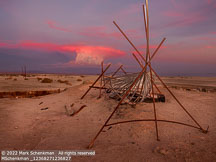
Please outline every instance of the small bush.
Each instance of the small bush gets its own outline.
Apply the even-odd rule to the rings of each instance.
[[[43,79],[38,77],[37,80],[39,81]]]
[[[77,79],[77,81],[82,81],[82,79]]]
[[[84,78],[86,76],[82,75],[80,77]]]
[[[57,82],[62,83],[64,83],[68,85],[72,85],[73,84],[69,83],[69,81],[65,80],[66,81],[58,80],[57,81]]]
[[[17,81],[16,77],[14,80],[15,81]]]
[[[47,78],[43,78],[45,79],[41,80],[41,83],[52,83],[53,81],[54,80]]]

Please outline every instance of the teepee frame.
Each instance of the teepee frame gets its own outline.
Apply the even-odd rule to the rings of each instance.
[[[107,119],[101,128],[96,135],[92,140],[88,146],[88,148],[92,148],[94,144],[95,141],[100,134],[104,128],[112,125],[121,124],[125,123],[146,121],[150,122],[150,121],[155,123],[156,137],[156,138],[159,142],[158,127],[158,122],[164,122],[178,124],[198,129],[202,131],[203,133],[207,133],[208,131],[208,127],[205,131],[202,127],[176,97],[172,92],[162,80],[160,77],[152,67],[151,62],[153,58],[156,54],[166,39],[167,38],[164,38],[153,53],[152,55],[150,54],[149,47],[149,25],[148,4],[148,0],[146,0],[146,6],[142,5],[143,9],[144,22],[146,38],[147,45],[146,52],[146,58],[142,55],[136,47],[130,40],[120,27],[119,27],[115,21],[113,21],[114,24],[126,39],[129,43],[135,50],[138,54],[140,56],[141,60],[133,53],[133,56],[139,65],[142,69],[141,71],[136,77],[125,93],[124,93],[119,102],[113,111]],[[153,119],[149,119],[131,120],[124,121],[112,123],[109,123],[109,122],[113,115],[131,91],[141,77],[147,72],[147,68],[149,68],[151,79],[151,86],[153,103],[154,117]],[[181,122],[169,120],[162,120],[157,118],[157,115],[155,101],[155,96],[154,87],[160,92],[159,88],[158,88],[154,82],[153,77],[153,73],[158,79],[180,106],[189,117],[191,118],[195,125],[193,125]],[[103,62],[102,64],[102,70],[101,74],[92,85],[81,98],[82,99],[84,98],[86,94],[90,91],[91,88],[95,88],[95,84],[101,79],[101,83],[99,87],[100,91],[99,98],[101,95],[101,89],[105,89],[104,73],[105,73],[110,66],[110,64],[107,66],[105,70],[103,70]],[[121,65],[117,70],[112,76],[114,76],[121,68],[122,70],[122,66]]]

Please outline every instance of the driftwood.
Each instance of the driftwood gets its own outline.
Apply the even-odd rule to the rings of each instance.
[[[74,107],[74,103],[69,106],[67,106],[65,105],[64,107],[67,115],[69,116],[73,116],[77,114],[85,107],[88,107],[86,105],[82,105],[78,110],[77,107]]]

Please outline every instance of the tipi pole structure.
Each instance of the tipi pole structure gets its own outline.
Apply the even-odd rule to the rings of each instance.
[[[150,67],[150,68],[154,73],[160,81],[168,91],[174,98],[177,102],[183,109],[191,118],[200,128],[203,132],[206,132],[198,123],[186,109],[179,101],[171,91],[166,85],[155,71]],[[116,23],[114,20],[113,22],[120,31],[132,46],[143,60],[145,62],[146,60],[145,59],[134,45],[129,39],[126,35],[120,28]],[[153,55],[151,56],[151,60],[152,59],[158,50],[160,48],[157,48],[155,53],[153,53]],[[161,46],[165,39],[163,39],[159,46],[161,47]],[[149,67],[149,64],[148,65]]]
[[[191,118],[200,128],[201,130],[205,131],[198,123],[192,116],[185,108],[179,101],[175,96],[169,89],[159,76],[160,75],[156,75],[158,74],[150,67],[150,68],[155,74],[160,81],[169,92],[174,98],[177,102],[183,109]],[[134,48],[141,57],[143,60],[144,62],[145,60],[145,59],[133,44],[127,37],[125,34],[123,34]],[[152,59],[154,55],[152,55],[151,59]],[[161,47],[162,42],[160,45]],[[118,25],[115,23],[114,23],[114,24]],[[118,28],[120,29],[119,26]],[[154,54],[156,54],[155,52]]]
[[[92,148],[94,144],[95,141],[102,131],[104,127],[105,127],[113,115],[119,107],[123,101],[127,96],[140,77],[141,77],[147,66],[148,65],[146,65],[139,74],[133,82],[130,87],[126,92],[121,99],[118,104],[113,111],[104,124],[96,135],[90,143],[88,147],[88,148]]]
[[[82,99],[85,97],[92,87],[94,87],[94,86],[98,81],[104,74],[109,68],[111,65],[110,63],[106,68],[99,76],[95,81],[84,94],[81,98]]]

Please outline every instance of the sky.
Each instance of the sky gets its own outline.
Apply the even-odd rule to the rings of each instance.
[[[22,66],[26,65],[28,72],[37,73],[60,73],[83,74],[96,74],[100,72],[100,65],[103,60],[105,65],[112,64],[110,71],[115,70],[122,64],[125,70],[131,72],[138,72],[141,70],[138,64],[133,58],[132,53],[137,54],[132,47],[113,24],[113,20],[117,23],[144,56],[146,49],[146,40],[145,36],[142,6],[145,0],[43,0],[0,0],[0,72],[21,72]],[[150,45],[151,55],[165,36],[166,40],[152,61],[152,66],[159,74],[169,76],[187,75],[200,76],[216,76],[216,0],[149,0]]]

